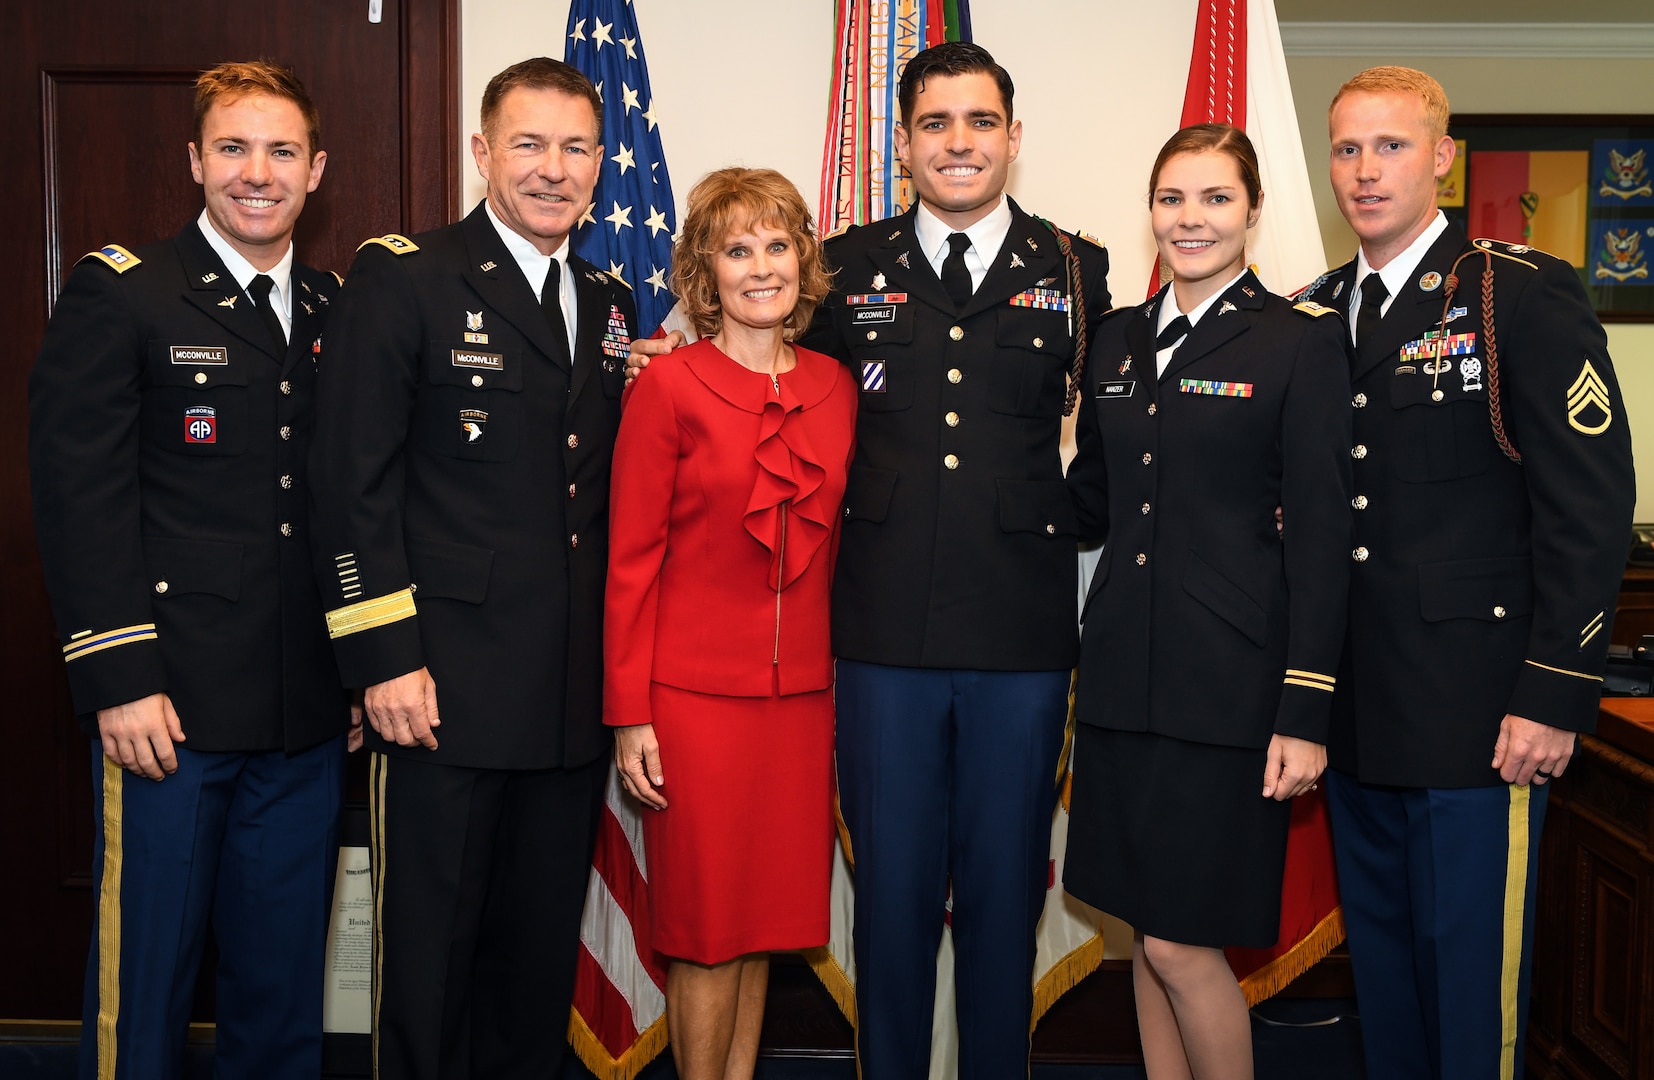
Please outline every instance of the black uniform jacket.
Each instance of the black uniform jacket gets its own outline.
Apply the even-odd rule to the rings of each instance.
[[[1351,529],[1347,333],[1337,313],[1310,304],[1305,311],[1268,292],[1249,271],[1208,309],[1173,355],[1164,374],[1156,378],[1156,315],[1167,290],[1139,308],[1122,310],[1104,322],[1091,349],[1070,482],[1083,535],[1107,541],[1086,600],[1076,705],[1078,721],[1120,730],[1153,732],[1188,741],[1262,749],[1276,733],[1325,743],[1344,624]],[[1276,506],[1283,508],[1285,532],[1276,531]]]
[[[1567,730],[1592,731],[1635,495],[1629,426],[1602,330],[1573,267],[1541,252],[1488,240],[1471,242],[1451,223],[1427,254],[1357,358],[1352,372],[1356,506],[1349,633],[1336,701],[1330,764],[1373,784],[1461,788],[1502,782],[1489,763],[1506,712]],[[1311,286],[1305,297],[1346,309],[1355,283],[1353,261]],[[1490,336],[1496,350],[1503,427],[1523,461],[1516,465],[1496,445],[1490,409],[1494,375]],[[1492,268],[1493,326],[1482,319],[1483,271]],[[1466,252],[1456,291],[1446,277]]]
[[[30,459],[34,512],[46,583],[65,656],[74,705],[88,733],[96,733],[95,711],[166,691],[191,749],[207,751],[303,750],[347,730],[348,706],[328,644],[307,544],[305,464],[321,330],[337,285],[336,277],[293,263],[293,323],[285,355],[194,222],[173,240],[130,251],[113,245],[81,260],[58,300],[30,381]]]
[[[584,765],[608,750],[609,738],[601,723],[601,652],[610,466],[634,311],[628,288],[589,264],[571,256],[567,272],[576,276],[578,338],[573,362],[481,204],[461,222],[408,240],[395,235],[363,244],[332,317],[313,457],[317,561],[329,626],[347,686],[367,686],[427,666],[436,685],[439,749],[401,748],[367,733],[372,748],[457,766],[521,769]]]
[[[1058,456],[1062,414],[1081,304],[1091,326],[1109,309],[1106,251],[1086,239],[1068,238],[1080,261],[1080,284],[1073,284],[1055,233],[1012,203],[1011,228],[992,266],[964,310],[956,310],[916,240],[913,212],[851,230],[826,242],[826,257],[836,271],[834,288],[801,343],[849,362],[861,386],[856,451],[847,488],[843,533],[833,589],[832,643],[839,657],[897,666],[991,670],[1052,670],[1071,667],[1078,653],[1075,626],[1076,527]]]

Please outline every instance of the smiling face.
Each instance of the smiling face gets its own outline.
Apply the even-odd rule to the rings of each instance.
[[[261,272],[275,266],[285,254],[307,194],[317,189],[325,166],[326,154],[309,147],[304,115],[293,101],[268,95],[253,94],[214,103],[202,119],[200,142],[188,144],[192,175],[203,188],[207,213],[214,229],[236,250]]]
[[[725,239],[712,260],[725,331],[735,326],[749,329],[780,329],[798,301],[800,272],[799,256],[790,234],[785,229],[761,223],[734,230]]]
[[[1174,155],[1161,165],[1152,195],[1151,223],[1162,263],[1172,271],[1179,309],[1188,312],[1240,273],[1245,266],[1246,234],[1259,218],[1261,205],[1252,205],[1236,159],[1226,152],[1216,150]]]
[[[1005,187],[1010,164],[1016,159],[1020,148],[1021,121],[1010,122],[1001,92],[993,77],[987,72],[972,72],[956,76],[930,76],[915,96],[911,113],[894,129],[895,150],[911,172],[918,195],[936,216],[955,230],[963,230],[992,211]]]
[[[472,152],[480,175],[487,181],[487,198],[496,216],[512,230],[532,242],[541,253],[549,255],[558,250],[592,200],[603,148],[597,141],[598,122],[589,100],[556,90],[518,87],[505,94],[492,120],[490,133],[472,135]]]
[[[1421,98],[1403,93],[1354,91],[1340,97],[1329,117],[1331,183],[1341,211],[1360,240],[1370,266],[1378,270],[1402,252],[1422,233],[1436,215],[1436,181],[1450,170],[1456,151],[1449,135],[1433,136]]]

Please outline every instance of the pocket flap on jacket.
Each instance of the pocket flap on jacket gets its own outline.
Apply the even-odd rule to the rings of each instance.
[[[898,475],[894,470],[860,466],[852,466],[849,472],[844,503],[844,516],[847,521],[859,520],[881,523],[885,520]]]
[[[242,573],[243,545],[234,542],[145,537],[143,543],[146,565],[155,586],[158,601],[179,594],[201,593],[215,595],[232,601],[238,600]],[[167,585],[164,591],[158,587],[163,582]]]
[[[1182,585],[1186,592],[1260,647],[1268,643],[1268,614],[1247,592],[1221,572],[1190,551]]]
[[[409,536],[407,543],[408,566],[413,582],[416,602],[429,598],[449,598],[480,605],[486,597],[494,552],[488,549],[414,536]]]
[[[1532,566],[1528,556],[1505,557],[1450,561],[1422,564],[1418,567],[1421,615],[1428,623],[1457,618],[1470,618],[1493,622],[1531,614],[1533,609]]]
[[[1052,536],[1078,537],[1078,526],[1072,500],[1064,481],[1034,481],[1001,479],[997,481],[1000,525],[1004,532],[1030,532]]]

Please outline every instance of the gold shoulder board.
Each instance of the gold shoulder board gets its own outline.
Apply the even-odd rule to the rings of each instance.
[[[603,271],[604,275],[628,289],[628,291],[632,291],[632,286],[628,283],[620,276],[609,271]]]
[[[1304,301],[1294,305],[1294,309],[1314,317],[1320,317],[1327,314],[1336,313],[1336,309],[1311,301]]]
[[[123,274],[139,265],[142,260],[120,245],[110,244],[84,255],[81,261],[92,257],[102,262],[118,273]]]
[[[344,280],[336,271],[331,270],[327,271],[336,281],[337,285],[342,287]]]
[[[858,227],[853,223],[846,223],[829,234],[823,239],[833,239],[846,234],[852,229]]]
[[[399,256],[411,253],[419,250],[418,246],[406,237],[399,234],[390,233],[380,237],[374,237],[365,241],[358,247],[358,251],[370,245],[381,245]]]
[[[1084,230],[1076,230],[1073,235],[1101,249],[1106,249],[1106,246],[1101,239]]]
[[[1515,245],[1495,239],[1485,238],[1477,238],[1473,242],[1476,247],[1487,252],[1515,261],[1534,269],[1538,269],[1537,265],[1520,256],[1539,251],[1526,245]]]

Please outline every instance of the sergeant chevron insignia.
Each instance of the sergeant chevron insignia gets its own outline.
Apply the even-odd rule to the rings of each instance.
[[[1607,431],[1612,422],[1612,408],[1608,388],[1587,358],[1578,376],[1567,392],[1568,420],[1570,426],[1581,433],[1590,436],[1597,436]],[[1600,422],[1588,422],[1596,420],[1600,415]]]

